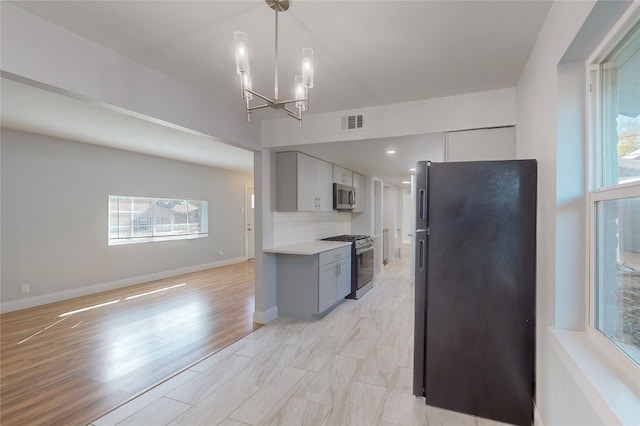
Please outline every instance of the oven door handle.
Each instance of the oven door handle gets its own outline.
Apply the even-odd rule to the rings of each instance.
[[[356,250],[356,255],[360,255],[360,254],[368,252],[374,250],[376,246],[372,246],[368,248],[360,249]]]

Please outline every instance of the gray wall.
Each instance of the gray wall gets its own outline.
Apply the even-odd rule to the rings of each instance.
[[[243,203],[245,185],[253,185],[253,175],[219,169],[11,130],[3,128],[1,132],[1,267],[1,302],[5,302],[57,293],[71,295],[83,288],[101,289],[110,285],[115,287],[161,274],[199,269],[213,263],[231,262],[245,256]],[[112,246],[107,243],[108,199],[109,194],[156,197],[202,199],[209,201],[209,238]],[[28,283],[32,291],[27,295],[20,295],[20,287]]]

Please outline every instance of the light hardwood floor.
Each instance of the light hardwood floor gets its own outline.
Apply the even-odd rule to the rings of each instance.
[[[413,286],[409,277],[409,258],[404,258],[389,264],[376,276],[373,289],[359,300],[347,300],[319,321],[311,322],[279,318],[234,343],[146,393],[93,422],[94,426],[117,425],[339,425],[499,425],[495,422],[425,406],[424,399],[412,396],[413,304]]]
[[[47,305],[0,315],[0,422],[3,426],[16,425],[85,425],[139,394],[259,328],[252,320],[254,308],[254,264],[250,261]],[[85,311],[69,313],[78,310],[91,307]]]

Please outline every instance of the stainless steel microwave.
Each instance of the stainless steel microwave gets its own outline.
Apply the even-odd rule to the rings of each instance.
[[[354,187],[344,185],[336,183],[334,183],[334,201],[333,206],[335,210],[353,210],[355,207],[356,195]]]

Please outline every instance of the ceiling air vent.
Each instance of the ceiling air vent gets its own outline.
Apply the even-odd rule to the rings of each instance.
[[[358,114],[356,115],[343,116],[341,120],[341,130],[346,131],[358,130],[363,128],[363,114]]]

